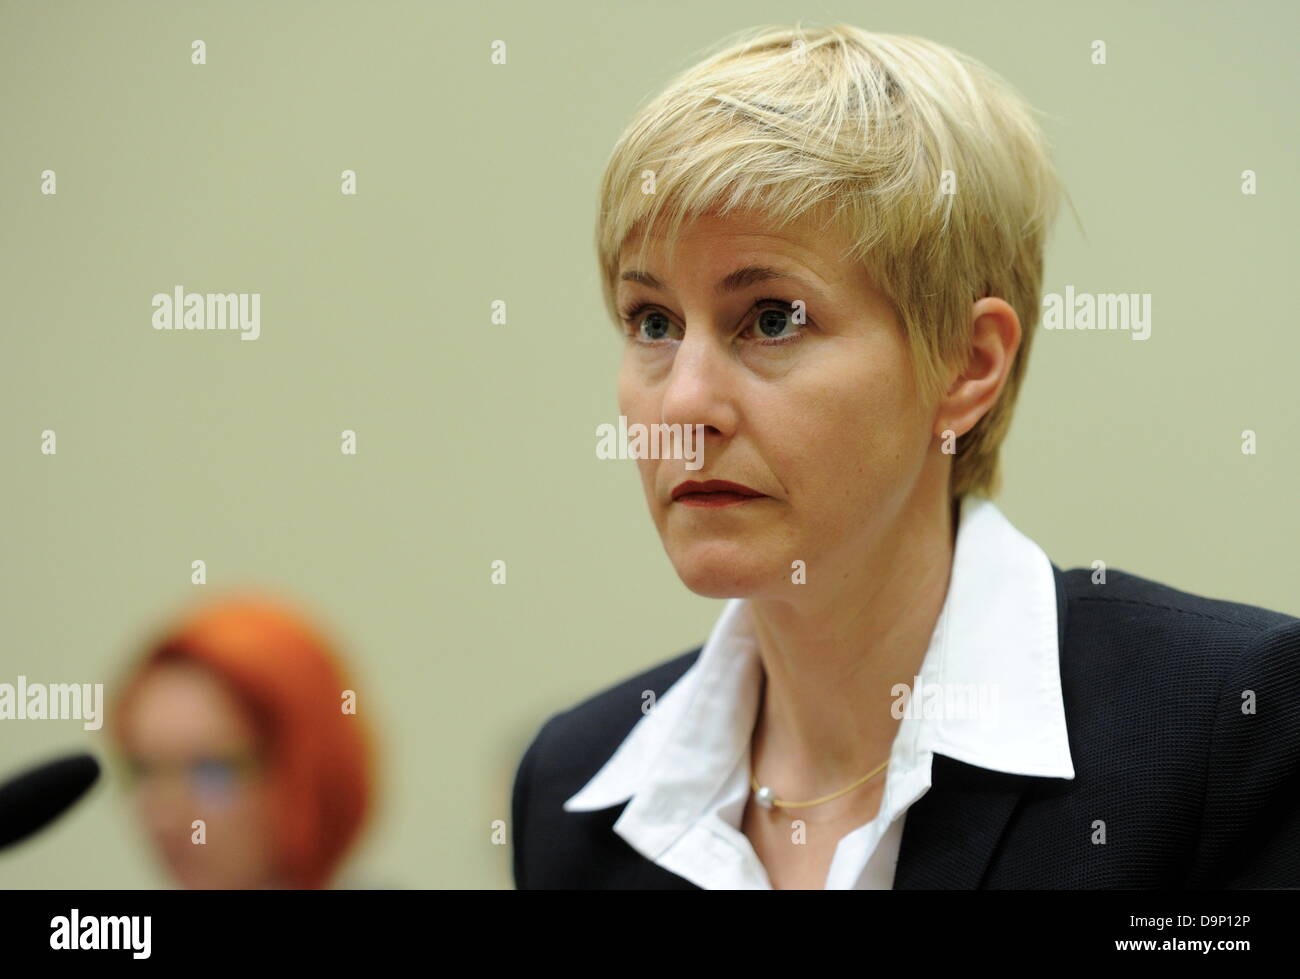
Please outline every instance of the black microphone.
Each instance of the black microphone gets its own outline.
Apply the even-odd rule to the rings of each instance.
[[[53,821],[76,802],[97,780],[101,769],[95,758],[89,754],[83,753],[58,759],[27,770],[0,784],[0,849],[22,840]]]

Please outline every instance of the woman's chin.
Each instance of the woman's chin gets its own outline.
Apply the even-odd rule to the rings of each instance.
[[[690,553],[673,557],[673,563],[679,577],[689,590],[703,597],[718,598],[748,597],[771,586],[776,576],[782,573],[768,562],[759,561],[742,554],[725,554],[712,549],[710,554]]]

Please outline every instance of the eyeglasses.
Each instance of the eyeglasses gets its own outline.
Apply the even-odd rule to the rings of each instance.
[[[136,787],[154,786],[164,782],[174,784],[179,779],[192,797],[214,803],[227,803],[233,798],[243,781],[261,766],[261,759],[254,751],[245,751],[216,755],[205,755],[186,760],[160,760],[131,755],[125,759],[127,782]]]

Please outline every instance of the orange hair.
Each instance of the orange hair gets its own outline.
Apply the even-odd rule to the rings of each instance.
[[[373,794],[371,738],[359,715],[341,712],[341,692],[353,688],[329,645],[300,617],[269,601],[250,599],[225,601],[195,612],[152,648],[125,683],[112,724],[118,743],[124,743],[123,720],[139,682],[153,669],[168,663],[185,662],[206,667],[226,683],[250,714],[262,736],[275,798],[275,851],[280,861],[279,870],[294,888],[313,889],[326,886],[334,870],[358,834],[369,811]]]

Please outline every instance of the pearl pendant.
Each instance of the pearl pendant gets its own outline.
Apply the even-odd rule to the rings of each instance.
[[[766,809],[772,809],[775,798],[773,790],[770,787],[764,786],[756,790],[755,795],[755,801],[762,807]]]

